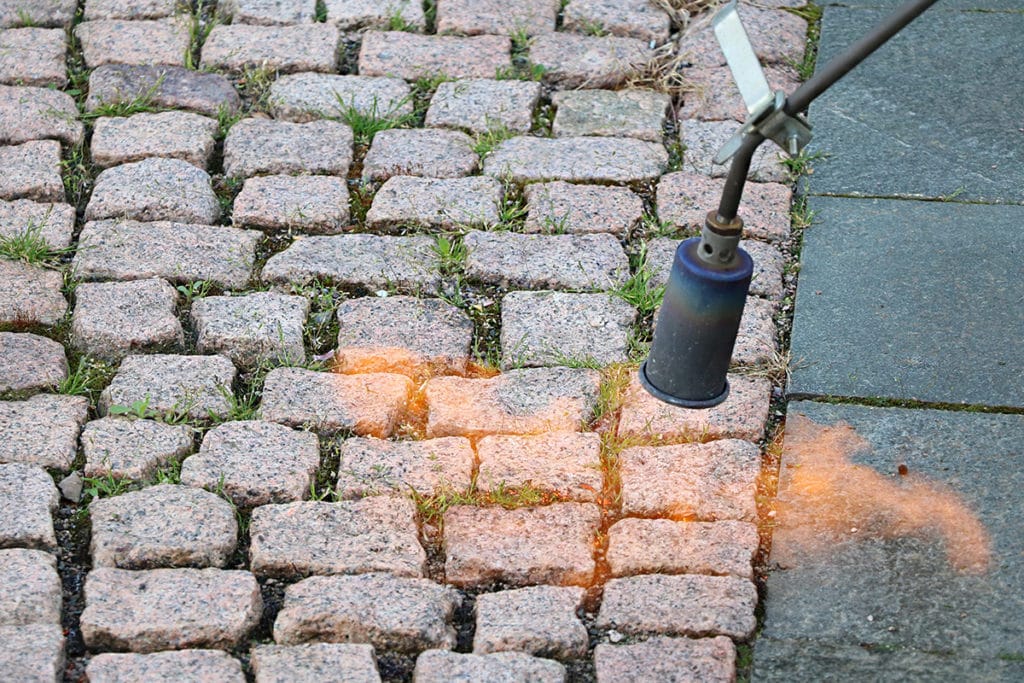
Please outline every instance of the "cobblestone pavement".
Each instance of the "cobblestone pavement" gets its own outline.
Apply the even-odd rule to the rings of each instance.
[[[0,0],[0,466],[0,680],[513,681],[728,681],[748,673],[763,561],[766,503],[773,491],[794,272],[787,265],[803,214],[791,211],[790,168],[769,148],[757,157],[744,208],[756,273],[735,354],[731,398],[712,410],[682,410],[658,403],[635,380],[678,239],[695,234],[722,187],[724,171],[710,157],[744,115],[710,31],[706,2],[573,0],[219,0]],[[740,8],[774,84],[790,89],[805,72],[806,13],[789,0],[759,0]]]

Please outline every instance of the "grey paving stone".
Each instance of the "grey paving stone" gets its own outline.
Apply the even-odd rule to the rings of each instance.
[[[31,624],[33,625],[0,627],[0,676],[5,680],[38,683],[61,680],[64,669],[64,638],[62,629],[59,625],[49,624]]]
[[[1024,76],[1010,66],[1024,60],[1024,45],[1014,37],[1024,30],[1024,13],[963,12],[928,12],[880,50],[874,58],[814,103],[811,112],[819,142],[809,149],[830,155],[814,162],[815,173],[808,186],[815,193],[938,198],[954,195],[960,200],[1005,203],[1024,203],[1024,150],[996,131],[1016,131],[1021,127],[1012,114],[1012,94],[1024,88]],[[888,14],[889,10],[828,7],[823,22],[820,58],[827,59]],[[930,113],[925,117],[892,117],[881,113],[909,110]],[[950,130],[959,131],[953,139],[947,134]],[[863,95],[870,87],[871,97]]]
[[[639,223],[643,213],[643,200],[628,188],[590,185],[576,185],[562,181],[526,185],[525,192],[528,213],[524,228],[525,232],[584,234],[606,232],[622,239]]]
[[[181,480],[183,484],[214,490],[222,490],[237,506],[249,508],[270,503],[285,503],[305,499],[309,494],[314,474],[320,462],[319,443],[315,433],[293,430],[281,425],[257,420],[225,422],[206,433],[198,453],[185,459],[181,468]]]
[[[387,0],[383,3],[379,0],[324,0],[327,13],[327,21],[334,23],[344,30],[367,28],[388,29],[393,18],[398,18],[412,28],[425,31],[426,23],[422,5],[414,0]]]
[[[529,59],[544,68],[544,79],[562,88],[614,88],[624,83],[651,59],[654,54],[647,41],[617,36],[606,36],[598,37],[559,32],[537,35],[529,46]]]
[[[134,21],[114,20],[100,20],[83,22],[75,27],[74,34],[79,39],[85,64],[90,69],[107,64],[158,65],[184,66],[186,53],[190,44],[189,20],[184,17],[171,19]]]
[[[698,235],[702,229],[708,212],[716,209],[724,187],[724,179],[714,179],[703,175],[685,172],[676,172],[663,175],[657,185],[657,211],[659,219],[664,222],[669,222],[691,235]],[[788,186],[777,183],[759,183],[747,182],[744,188],[740,216],[743,220],[745,234],[754,239],[776,243],[786,241],[790,235],[792,190]]]
[[[307,71],[332,72],[337,69],[337,55],[340,35],[336,26],[322,23],[285,26],[260,26],[240,24],[214,26],[203,46],[200,64],[203,69],[218,69],[236,72],[254,68],[268,68],[281,73],[291,73]]]
[[[56,27],[66,27],[70,25],[77,8],[77,0],[48,0],[44,2],[39,2],[35,0],[5,0],[0,6],[0,27],[4,28],[22,26],[29,23],[35,26]]]
[[[531,36],[554,31],[558,9],[558,4],[545,0],[441,0],[437,6],[436,32],[469,35],[491,34],[512,35],[521,32]]]
[[[361,644],[311,643],[297,646],[263,645],[256,646],[251,649],[251,664],[257,683],[317,683],[335,677],[353,683],[381,683],[372,645]]]
[[[339,326],[338,346],[333,358],[343,372],[396,372],[413,376],[425,368],[429,370],[464,372],[469,361],[473,330],[472,321],[464,312],[440,299],[400,296],[364,297],[342,301],[337,310]]]
[[[118,361],[125,356],[137,352],[181,350],[184,344],[183,328],[176,315],[178,292],[163,279],[145,279],[124,282],[82,283],[76,286],[75,295],[76,303],[72,318],[71,341],[73,347],[84,354],[110,361]]]
[[[557,109],[553,125],[553,134],[558,137],[595,136],[632,137],[653,142],[661,142],[663,135],[663,126],[670,101],[669,95],[645,90],[626,90],[614,91],[595,89],[596,90],[560,91],[553,94],[552,101]]]
[[[193,445],[192,429],[186,425],[169,425],[149,419],[134,419],[106,417],[86,423],[81,435],[81,443],[86,460],[83,474],[87,477],[100,477],[111,476],[139,481],[149,479],[163,466],[181,460],[191,452]]]
[[[794,359],[803,359],[794,372],[789,392],[806,395],[873,396],[928,401],[1024,407],[1024,388],[1017,378],[1024,365],[1024,341],[1005,326],[1024,317],[1024,301],[1016,273],[1015,246],[991,251],[989,244],[1019,245],[1024,207],[944,203],[816,198],[810,203],[821,223],[807,232],[801,283],[798,289],[792,351]],[[881,227],[899,231],[902,245],[924,250],[925,257],[910,263],[898,258],[877,238]],[[982,257],[985,268],[970,267]]]
[[[747,119],[747,109],[736,85],[731,71],[727,66],[693,67],[684,71],[688,89],[683,95],[683,102],[678,113],[679,119],[695,119],[707,121],[731,120],[741,123]],[[788,64],[766,65],[763,70],[769,86],[773,91],[780,90],[787,93],[793,92],[800,82],[794,69]]]
[[[52,479],[42,467],[22,462],[0,463],[0,548],[22,547],[57,551],[57,543],[51,514],[56,511],[61,497]]]
[[[755,240],[741,240],[740,247],[749,253],[754,263],[754,270],[749,289],[750,294],[762,296],[775,301],[781,300],[783,292],[783,272],[785,259],[775,246]],[[662,284],[667,283],[679,240],[670,238],[654,238],[647,243],[646,262],[647,266],[652,272],[652,281]]]
[[[56,324],[66,313],[68,305],[61,291],[63,280],[59,271],[50,270],[19,262],[0,259],[0,320],[0,324],[7,326],[32,325],[41,325],[48,326]]]
[[[643,516],[668,516],[675,519],[712,521],[734,519],[756,522],[757,514],[755,496],[760,467],[760,454],[755,444],[735,439],[725,439],[708,443],[661,446],[641,446],[624,449],[619,456],[622,506],[624,514]]]
[[[535,657],[519,652],[506,652],[484,655],[455,653],[447,650],[426,650],[417,657],[414,673],[414,680],[424,683],[442,683],[455,680],[492,681],[502,680],[527,681],[539,683],[564,683],[567,674],[564,666],[556,662]]]
[[[402,375],[384,373],[349,375],[327,372],[317,372],[296,368],[278,368],[268,373],[265,381],[260,411],[263,419],[296,427],[312,426],[319,434],[349,430],[361,435],[384,437],[391,435],[405,409],[414,384]]]
[[[60,143],[54,140],[38,140],[10,146],[0,146],[0,166],[6,171],[0,180],[0,199],[10,200],[21,199],[29,199],[45,202],[65,202],[64,186],[60,173]]]
[[[531,367],[553,365],[568,365],[583,361],[605,365],[616,362],[626,362],[628,355],[628,339],[637,311],[626,302],[613,295],[540,291],[536,292],[510,292],[502,298],[501,316],[501,333],[502,363],[504,367]]]
[[[238,531],[234,508],[220,496],[188,486],[161,484],[111,497],[93,501],[89,508],[91,523],[91,554],[93,567],[106,566],[127,569],[149,569],[163,567],[225,567],[235,548]]]
[[[83,279],[113,279],[124,280],[159,277],[176,284],[202,280],[226,288],[245,288],[249,283],[255,258],[255,247],[261,236],[259,232],[219,226],[194,225],[162,221],[156,222],[118,221],[91,221],[83,227],[73,264],[76,273]]]
[[[509,371],[490,379],[471,379],[456,377],[437,377],[426,383],[424,390],[429,408],[427,431],[429,437],[452,436],[476,437],[491,434],[537,434],[550,431],[578,431],[591,414],[597,399],[599,374],[594,370],[566,368],[537,368]]]
[[[233,224],[238,227],[245,226],[271,230],[297,230],[308,233],[321,234],[336,234],[345,229],[349,221],[349,194],[347,184],[344,179],[331,176],[307,176],[274,175],[248,178],[234,202],[232,213]]]
[[[807,40],[807,20],[784,10],[747,3],[739,5],[739,15],[759,61],[766,65],[799,63],[803,57]],[[726,60],[714,35],[712,25],[713,13],[709,12],[690,24],[679,40],[678,50],[694,66],[702,67],[725,66]]]
[[[86,0],[84,12],[84,18],[88,21],[100,19],[124,19],[129,20],[156,19],[171,16],[181,11],[181,6],[174,0]]]
[[[950,0],[944,4],[934,8],[935,11],[948,11],[952,12],[966,10],[993,11],[1015,11],[1019,9],[1019,5],[1012,0]],[[895,7],[899,3],[894,0],[854,0],[847,3],[841,3],[834,1],[828,3],[828,5],[837,5],[841,4],[851,7],[885,8],[890,9]]]
[[[469,440],[461,437],[443,437],[418,441],[395,441],[372,438],[352,438],[345,440],[340,449],[337,486],[337,497],[344,499],[391,494],[407,493],[410,489],[420,495],[428,497],[442,491],[467,491],[470,486],[474,461],[474,452]]]
[[[673,575],[655,574],[612,579],[607,582],[596,624],[600,628],[613,628],[624,634],[648,633],[662,635],[681,635],[695,637],[722,635],[744,641],[752,636],[756,625],[754,611],[757,604],[757,591],[752,581],[729,576]]]
[[[315,121],[303,124],[251,118],[238,122],[231,128],[224,143],[224,168],[226,176],[247,177],[260,174],[297,174],[304,173],[346,176],[352,160],[353,134],[347,125],[334,121]]]
[[[90,74],[86,110],[94,111],[103,104],[113,105],[127,103],[141,98],[154,107],[189,110],[210,116],[217,116],[221,109],[228,113],[235,113],[240,108],[240,98],[228,79],[222,74],[202,72],[173,66],[125,65],[104,65],[93,70]]]
[[[588,586],[592,583],[595,569],[594,553],[594,537],[600,524],[600,510],[596,505],[588,503],[557,503],[541,507],[512,509],[475,507],[462,505],[449,508],[444,517],[443,536],[446,553],[445,578],[449,584],[466,587],[484,586],[498,583],[509,586],[521,586],[541,583]]]
[[[596,502],[602,489],[603,481],[601,466],[599,435],[593,433],[560,432],[529,436],[507,435],[491,435],[480,439],[476,445],[479,462],[477,485],[481,490],[492,490],[505,486],[517,488],[528,484],[541,489],[552,490],[569,499],[584,502]]]
[[[145,653],[168,649],[201,648],[227,649],[240,646],[258,623],[263,606],[258,584],[250,572],[232,570],[171,568],[136,571],[102,567],[90,571],[85,582],[85,609],[81,615],[81,627],[86,646],[92,649],[126,650]]]
[[[467,79],[439,84],[424,118],[427,126],[464,129],[471,133],[480,134],[503,129],[517,133],[527,133],[532,125],[532,114],[539,101],[542,87],[540,83],[514,80]]]
[[[764,636],[782,641],[799,640],[824,648],[821,661],[838,660],[837,671],[872,673],[893,664],[889,680],[912,678],[928,662],[909,655],[916,650],[947,655],[934,676],[942,679],[960,668],[955,661],[982,661],[980,672],[998,672],[992,661],[1019,662],[1024,649],[1024,629],[1017,618],[1023,597],[1017,589],[1021,569],[1020,528],[1014,512],[1021,498],[1020,446],[1024,417],[1017,415],[824,405],[793,401],[789,409],[781,466],[776,528],[771,559],[780,568],[769,575]],[[866,656],[852,655],[849,646],[873,643]],[[786,669],[765,663],[764,676]],[[907,653],[907,659],[892,657],[891,652]],[[909,473],[899,476],[900,465]]]
[[[178,651],[158,652],[147,654],[121,653],[102,653],[93,657],[86,668],[86,673],[92,683],[118,683],[135,680],[219,681],[225,683],[242,683],[245,679],[240,662],[225,652],[214,650],[190,649]]]
[[[342,285],[353,285],[376,289],[394,286],[411,289],[434,290],[439,286],[438,261],[434,238],[426,235],[398,236],[382,236],[367,234],[305,237],[298,239],[287,249],[271,257],[264,266],[261,277],[265,282],[281,284],[306,284],[315,279],[330,281]]]
[[[713,161],[718,152],[739,128],[734,121],[709,121],[685,120],[680,122],[680,140],[684,147],[683,170],[716,178],[725,177],[728,171],[728,162],[723,165],[714,164]],[[767,143],[760,146],[753,157],[748,178],[756,182],[787,182],[788,172],[781,160],[783,152],[777,145]]]
[[[59,624],[61,618],[62,586],[56,567],[56,558],[49,553],[31,549],[0,549],[0,579],[5,587],[5,592],[0,599],[0,626],[24,625],[38,623]]]
[[[588,641],[587,630],[577,615],[585,593],[582,587],[569,587],[537,586],[478,595],[476,602],[476,627],[473,642],[473,653],[483,654],[504,651],[522,651],[536,656],[563,659],[571,659],[586,656]]]
[[[30,333],[0,332],[0,394],[22,396],[54,388],[68,376],[68,364],[64,349],[58,342]]]
[[[617,239],[606,233],[579,235],[527,235],[509,232],[493,232],[471,231],[462,240],[467,249],[466,274],[470,279],[502,287],[563,289],[593,291],[613,289],[629,279],[628,259]]]
[[[218,11],[224,11],[237,24],[277,25],[308,24],[315,22],[316,6],[316,0],[228,0],[218,5]]]
[[[75,208],[67,204],[59,203],[40,203],[29,200],[0,201],[0,239],[17,237],[31,232],[46,243],[52,251],[64,249],[70,245],[75,221]]]
[[[503,191],[501,183],[496,179],[484,176],[461,178],[420,178],[407,175],[399,175],[388,179],[378,191],[366,216],[367,228],[375,230],[393,229],[400,226],[418,226],[450,231],[470,226],[492,226],[500,221],[500,207]]]
[[[23,401],[0,401],[0,462],[31,464],[58,470],[69,470],[75,457],[79,432],[87,417],[89,402],[85,397],[40,394]]]
[[[276,119],[298,122],[306,122],[325,117],[344,117],[352,110],[362,115],[383,118],[398,118],[407,117],[413,113],[413,100],[410,87],[402,79],[353,75],[342,75],[308,72],[281,76],[271,84],[269,99],[272,113]]]
[[[214,137],[218,130],[218,123],[210,118],[190,112],[171,111],[156,113],[139,113],[126,117],[103,117],[96,120],[90,149],[92,162],[101,168],[105,168],[128,162],[136,162],[148,157],[165,157],[184,160],[201,169],[208,168],[214,149]]]
[[[615,35],[662,43],[668,40],[670,29],[670,17],[658,3],[647,0],[573,0],[564,7],[563,29],[586,33],[598,30]]]
[[[268,292],[254,292],[240,296],[216,296],[197,299],[192,303],[191,316],[197,333],[196,350],[200,353],[220,353],[229,357],[240,368],[247,369],[270,365],[302,364],[307,359],[302,335],[309,310],[309,300],[301,296],[291,296]]]
[[[220,216],[220,206],[212,187],[210,176],[203,170],[184,160],[153,157],[107,169],[98,174],[85,214],[85,221],[119,218],[141,221],[172,221],[197,224],[214,224]]]
[[[377,649],[410,653],[433,647],[450,648],[456,644],[456,633],[451,623],[455,611],[461,601],[459,594],[451,588],[420,578],[397,577],[382,573],[348,576],[310,577],[288,587],[285,592],[284,604],[274,624],[274,639],[278,644],[291,645],[312,641],[356,643],[369,643]]]
[[[308,501],[283,505],[265,505],[254,509],[250,533],[252,540],[250,551],[252,572],[261,576],[293,577],[314,574],[358,574],[374,572],[387,572],[398,576],[421,577],[425,572],[426,554],[418,539],[415,504],[411,500],[384,496],[374,496],[360,500],[333,503]]]
[[[53,138],[71,146],[80,143],[84,136],[84,125],[79,121],[77,108],[72,97],[66,93],[48,88],[0,86],[0,140],[4,144],[19,144],[33,140]]]
[[[484,161],[484,172],[489,175],[522,183],[553,180],[588,183],[638,183],[656,179],[667,167],[667,153],[662,145],[628,138],[581,137],[577,138],[543,138],[521,135],[501,143]]]
[[[511,68],[510,50],[511,43],[508,37],[490,35],[467,37],[429,36],[397,31],[368,31],[363,36],[359,56],[359,73],[368,76],[391,76],[409,80],[441,74],[450,78],[494,78],[499,70]]]
[[[437,129],[390,129],[377,133],[364,160],[363,177],[373,180],[385,180],[393,176],[418,176],[432,178],[458,178],[472,174],[478,170],[479,158],[473,147],[473,140],[463,132]]]
[[[753,580],[753,558],[759,544],[758,528],[753,523],[737,521],[701,522],[627,518],[614,523],[609,530],[606,557],[613,577],[650,573],[730,575]]]
[[[7,29],[0,31],[0,82],[10,84],[63,87],[67,82],[65,33],[60,29],[30,28]]]
[[[136,355],[132,354],[123,359],[115,376],[99,397],[98,407],[101,414],[107,414],[111,406],[132,408],[133,404],[145,404],[147,409],[161,415],[169,414],[186,416],[190,419],[201,421],[226,416],[230,410],[228,399],[237,371],[231,361],[222,356],[159,354]]]
[[[598,683],[641,683],[645,681],[662,680],[725,683],[735,680],[736,674],[735,668],[736,652],[733,642],[724,636],[697,639],[656,636],[640,643],[621,645],[599,644],[594,651],[595,670]]]

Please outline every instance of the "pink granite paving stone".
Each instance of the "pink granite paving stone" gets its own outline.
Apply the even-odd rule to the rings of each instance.
[[[359,57],[359,73],[366,76],[389,76],[412,80],[426,76],[443,75],[449,78],[493,78],[500,69],[511,68],[510,50],[512,45],[507,37],[490,35],[467,37],[429,36],[393,31],[384,32],[368,31],[363,36]]]
[[[653,142],[661,142],[664,134],[663,127],[671,100],[668,95],[651,91],[630,89],[615,91],[594,89],[588,90],[554,92],[551,99],[557,110],[553,124],[553,132],[556,137],[600,136],[619,137],[632,137]]]
[[[496,179],[484,176],[456,178],[423,178],[399,174],[387,180],[375,194],[372,205],[366,215],[366,224],[369,229],[381,231],[407,227],[423,227],[436,230],[449,231],[474,226],[490,227],[500,222],[500,206],[503,194],[502,184]]]
[[[425,119],[426,126],[461,129],[477,134],[503,129],[516,133],[527,133],[532,125],[532,114],[539,101],[542,87],[540,83],[514,80],[461,79],[440,84],[431,100]]]
[[[48,88],[0,86],[0,144],[19,144],[33,140],[52,138],[69,145],[79,144],[84,138],[84,124],[78,120],[78,110],[73,98],[66,93]]]
[[[325,117],[343,117],[353,111],[366,116],[403,119],[413,114],[413,100],[409,85],[402,79],[356,75],[341,75],[306,72],[281,76],[271,84],[269,98],[271,111],[276,119],[298,122],[306,122]]]
[[[728,171],[728,163],[720,165],[713,162],[718,152],[739,128],[735,121],[707,121],[685,120],[680,122],[680,138],[684,149],[683,170],[716,178],[724,178]],[[758,182],[786,182],[789,178],[789,172],[781,162],[783,151],[773,143],[759,146],[752,159],[749,179]]]
[[[663,175],[657,185],[657,212],[660,220],[669,222],[689,235],[698,235],[703,227],[706,214],[716,208],[724,186],[724,178],[711,178],[705,175],[683,172],[674,172]],[[743,201],[740,216],[744,222],[744,232],[749,237],[774,243],[785,242],[790,235],[792,190],[788,186],[777,183],[757,183],[749,182],[744,186]]]
[[[154,420],[117,417],[106,417],[86,423],[81,435],[81,445],[85,455],[84,477],[102,477],[109,476],[139,481],[149,479],[161,468],[180,461],[193,450],[193,429],[186,425],[168,425]]]
[[[269,68],[281,73],[293,73],[306,71],[333,72],[337,69],[337,53],[340,36],[337,26],[321,23],[303,25],[281,26],[261,26],[241,24],[218,25],[213,28],[203,46],[200,66],[205,69],[216,69],[238,72],[254,68]]]
[[[27,25],[49,27],[65,27],[70,26],[78,5],[77,0],[4,0],[0,5],[0,28],[18,27]]]
[[[653,57],[653,52],[646,41],[616,36],[606,36],[598,37],[559,32],[537,35],[529,46],[529,59],[544,68],[544,80],[563,88],[613,88],[622,84]]]
[[[642,516],[667,516],[673,519],[710,521],[731,519],[749,521],[756,520],[755,492],[761,464],[758,449],[751,443],[734,439],[725,439],[702,444],[684,444],[665,446],[641,446],[624,449],[619,457],[623,514]]]
[[[84,17],[87,21],[102,19],[119,19],[132,20],[157,19],[171,16],[184,11],[180,3],[175,0],[86,0],[85,6]]]
[[[72,318],[71,343],[74,348],[87,355],[115,362],[133,352],[146,352],[183,350],[184,335],[181,323],[176,316],[178,292],[162,279],[145,279],[125,282],[81,283],[75,289],[76,304]]]
[[[587,183],[618,184],[649,181],[659,177],[667,166],[668,156],[663,145],[629,138],[585,137],[552,139],[527,136],[520,136],[502,142],[484,161],[484,172],[488,175],[521,183],[554,180]]]
[[[64,348],[59,343],[45,337],[29,333],[0,332],[0,395],[11,395],[24,396],[28,394],[54,389],[68,376],[68,365]]]
[[[335,677],[348,683],[381,683],[372,645],[361,644],[310,643],[296,646],[266,645],[255,645],[251,651],[251,666],[257,683],[320,683]]]
[[[743,123],[748,117],[747,109],[736,86],[734,77],[727,66],[707,68],[695,67],[684,70],[684,75],[688,87],[683,96],[683,103],[678,113],[679,119],[720,120],[732,120]],[[780,90],[790,94],[799,84],[799,80],[791,67],[783,65],[769,65],[764,68],[764,73],[772,90]]]
[[[448,650],[433,649],[425,651],[418,656],[413,674],[414,680],[420,683],[446,683],[450,681],[496,681],[500,680],[529,681],[533,683],[564,683],[567,673],[565,667],[560,663],[517,652],[503,652],[484,655],[455,653]]]
[[[548,506],[512,509],[457,506],[451,508],[444,514],[445,580],[459,587],[484,586],[498,583],[511,586],[543,584],[589,586],[592,582],[595,569],[593,554],[594,535],[600,525],[600,510],[596,505],[580,503],[557,503]]]
[[[600,628],[613,628],[624,634],[647,634],[700,637],[723,635],[742,640],[752,637],[756,624],[754,612],[757,602],[757,590],[751,581],[729,576],[675,575],[654,574],[608,580],[596,624]]]
[[[153,157],[103,170],[97,177],[85,214],[85,221],[120,218],[138,221],[174,221],[184,223],[213,225],[220,216],[220,205],[212,187],[211,177],[205,171],[182,159]]]
[[[773,318],[776,306],[774,302],[754,297],[748,297],[743,312],[735,346],[733,351],[732,364],[740,366],[756,366],[769,364],[775,359],[778,349],[776,342],[776,326]]]
[[[75,221],[75,208],[67,204],[59,203],[42,203],[26,200],[0,201],[0,239],[13,238],[30,232],[43,241],[53,250],[61,250],[70,245]]]
[[[68,308],[67,302],[62,293],[63,279],[59,272],[15,261],[0,259],[0,323],[7,325],[36,325],[51,326],[57,323],[65,314]]]
[[[250,118],[239,122],[231,128],[224,142],[224,173],[235,178],[266,174],[323,174],[345,176],[352,162],[353,131],[347,125],[334,121],[314,121],[307,123],[296,123]]]
[[[338,499],[355,499],[386,494],[404,494],[409,492],[428,497],[441,492],[467,491],[470,486],[474,461],[474,452],[469,440],[461,437],[446,437],[416,441],[395,441],[373,438],[354,437],[344,441],[339,450],[339,459],[336,494]]]
[[[496,34],[508,35],[523,33],[531,36],[554,31],[558,4],[549,0],[438,0],[437,5],[437,32],[443,34],[461,34],[465,35]]]
[[[576,185],[562,181],[526,185],[527,215],[524,231],[530,233],[565,233],[582,234],[606,232],[621,238],[625,238],[640,221],[643,214],[643,200],[628,188],[585,185]]]
[[[358,375],[344,375],[327,372],[318,372],[295,368],[277,368],[266,376],[260,412],[263,419],[295,427],[311,426],[319,432],[334,433],[348,429],[358,434],[385,437],[393,432],[405,410],[414,385],[406,376],[387,373],[377,373]]]
[[[190,46],[189,23],[187,18],[178,17],[169,19],[136,21],[108,20],[86,21],[76,26],[74,32],[81,44],[85,64],[89,69],[108,64],[159,65],[184,66],[186,53]]]
[[[189,649],[146,654],[124,653],[101,653],[91,658],[85,671],[91,683],[120,683],[128,681],[207,681],[221,683],[244,683],[245,679],[240,662],[225,652],[217,650]]]
[[[96,120],[90,149],[93,163],[101,168],[138,161],[148,157],[163,157],[184,160],[201,169],[207,168],[213,155],[218,124],[215,120],[195,113],[174,111],[155,113],[138,113],[128,117],[103,117]]]
[[[65,32],[59,29],[33,28],[0,29],[0,83],[16,84],[30,86],[48,86],[63,87],[67,81]]]
[[[0,463],[26,463],[63,471],[70,470],[75,457],[79,432],[87,418],[89,403],[85,397],[42,394],[38,394],[23,401],[0,401]]]
[[[738,12],[759,61],[766,65],[799,63],[803,57],[807,36],[807,20],[780,9],[760,7],[744,3],[739,5]],[[709,12],[690,24],[680,39],[678,49],[680,54],[685,55],[694,66],[702,67],[725,66],[726,61],[711,27],[713,13]]]
[[[20,547],[56,551],[57,543],[52,516],[57,509],[61,497],[51,477],[41,466],[20,462],[0,462],[0,548]]]
[[[65,661],[63,628],[57,624],[32,624],[19,626],[0,626],[0,678],[11,681],[58,681],[62,679]]]
[[[519,488],[528,485],[545,490],[554,491],[568,499],[583,502],[597,502],[603,485],[600,452],[600,435],[593,433],[562,432],[528,436],[508,435],[493,435],[484,437],[477,442],[477,451],[480,462],[476,485],[483,490],[492,490],[504,487]]]
[[[767,419],[771,392],[770,382],[762,378],[730,374],[728,378],[730,385],[730,394],[724,403],[712,408],[700,409],[687,409],[669,405],[655,398],[646,391],[634,377],[626,391],[618,431],[620,436],[632,436],[650,439],[677,439],[698,440],[724,438],[734,438],[756,441],[762,438]]]
[[[362,29],[366,28],[388,30],[394,20],[403,22],[412,30],[423,31],[426,27],[426,21],[422,3],[415,0],[325,0],[324,4],[327,12],[327,21],[335,24],[344,30]]]
[[[272,175],[252,177],[246,180],[241,192],[236,196],[232,211],[232,222],[237,227],[249,227],[267,230],[295,230],[312,234],[335,234],[343,231],[349,222],[349,197],[348,186],[344,179],[332,176],[310,176]]]
[[[317,0],[222,0],[218,5],[218,11],[231,18],[234,24],[278,25],[303,24],[312,24],[315,20]]]
[[[44,202],[63,202],[65,198],[65,189],[60,175],[61,151],[61,144],[54,140],[38,140],[11,146],[0,146],[0,166],[5,172],[0,178],[0,199],[6,200],[29,199]]]
[[[470,379],[455,377],[437,377],[427,382],[424,389],[429,408],[427,431],[428,437],[453,436],[477,437],[492,434],[536,434],[561,431],[579,431],[591,414],[596,401],[600,377],[596,371],[570,368],[537,368],[510,371],[489,379]]]
[[[585,627],[577,615],[582,606],[585,590],[580,587],[535,586],[478,595],[476,603],[476,627],[473,642],[473,652],[480,654],[505,651],[522,651],[536,656],[560,659],[572,659],[586,656],[589,638]]]
[[[229,80],[223,74],[202,72],[175,66],[115,65],[104,65],[93,70],[90,74],[86,110],[92,112],[104,104],[125,104],[141,98],[154,107],[190,110],[208,116],[217,116],[222,110],[229,114],[236,113],[240,107],[240,98]]]
[[[40,550],[18,548],[0,550],[0,578],[6,590],[0,598],[0,626],[23,625],[37,623],[60,623],[62,598],[60,578],[57,572],[56,557]]]
[[[263,505],[253,510],[250,554],[252,571],[259,576],[291,577],[317,575],[387,572],[397,576],[422,577],[426,566],[426,554],[418,539],[415,504],[409,499],[383,496],[373,496],[360,500],[333,503],[309,501],[278,505]]]
[[[120,406],[119,410],[132,410],[132,405],[141,404],[159,416],[174,415],[202,421],[226,416],[231,409],[228,399],[237,371],[231,361],[222,356],[163,354],[130,355],[123,359],[115,376],[99,396],[98,407],[100,414],[109,414],[112,406]]]
[[[338,369],[343,372],[394,372],[415,377],[419,373],[465,372],[469,360],[473,329],[472,320],[461,310],[439,299],[404,296],[364,297],[343,301],[338,307],[337,314],[339,325],[338,346],[333,359]]]
[[[724,636],[697,639],[656,636],[642,642],[622,645],[599,644],[593,651],[597,683],[643,683],[647,681],[678,681],[714,683],[730,683],[735,680],[736,649],[732,640]]]
[[[753,580],[753,558],[760,542],[756,526],[750,522],[727,520],[716,522],[700,522],[627,518],[614,523],[608,531],[608,545],[606,556],[612,576],[617,577],[651,573],[729,575]]]
[[[267,292],[254,292],[236,296],[215,296],[199,298],[192,303],[191,316],[196,331],[196,350],[200,353],[217,353],[228,356],[239,368],[248,369],[278,365],[301,365],[306,361],[303,333],[310,305],[306,297]]]
[[[398,577],[383,572],[348,576],[314,576],[288,586],[285,592],[284,604],[274,623],[273,632],[275,642],[282,645],[294,645],[312,641],[339,643],[369,643],[376,649],[412,653],[428,648],[453,648],[456,643],[456,632],[451,623],[456,609],[462,601],[459,593],[450,587],[437,584],[427,579]]]
[[[385,180],[393,176],[416,176],[434,178],[457,178],[473,174],[478,170],[479,158],[473,147],[473,139],[459,131],[435,129],[389,129],[376,134],[363,162],[363,178],[374,180]]]
[[[565,6],[563,26],[564,30],[586,33],[598,30],[615,35],[662,43],[668,40],[670,29],[670,17],[656,2],[649,0],[572,0]]]
[[[86,646],[93,650],[104,649],[145,653],[168,649],[201,648],[231,648],[240,646],[258,623],[263,605],[258,584],[254,576],[246,571],[174,568],[133,571],[104,567],[92,570],[85,579],[85,608],[81,616],[81,627]]]

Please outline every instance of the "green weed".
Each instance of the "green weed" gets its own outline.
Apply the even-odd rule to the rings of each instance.
[[[636,308],[641,318],[651,316],[660,305],[664,294],[665,284],[655,284],[652,272],[645,262],[646,256],[645,248],[635,258],[635,269],[633,275],[624,283],[610,292]]]
[[[110,473],[97,477],[84,477],[81,503],[85,506],[97,499],[117,496],[133,489],[133,482],[128,479],[116,478]]]
[[[114,366],[104,361],[87,356],[80,356],[74,369],[57,387],[57,393],[67,395],[96,397],[99,393],[110,381],[117,370]]]
[[[462,241],[461,236],[457,235],[448,236],[444,235],[437,235],[433,249],[438,258],[440,275],[445,276],[451,276],[460,273],[465,263],[467,252],[466,248]]]
[[[175,290],[183,297],[185,305],[189,306],[197,299],[208,296],[212,287],[212,283],[204,280],[197,280],[189,283],[176,286]]]
[[[30,221],[25,230],[12,236],[6,236],[0,235],[0,258],[22,262],[30,264],[55,267],[62,256],[74,253],[74,247],[60,248],[54,249],[41,235],[41,226]]]
[[[398,113],[399,108],[404,105],[405,100],[394,103],[388,111],[384,111],[379,108],[378,102],[375,97],[368,112],[355,107],[352,103],[345,104],[340,95],[336,95],[340,114],[339,119],[351,128],[357,145],[367,145],[371,144],[376,134],[384,130],[410,126],[415,122],[415,115],[411,113]]]
[[[487,129],[487,132],[481,133],[475,137],[473,147],[474,151],[483,159],[489,154],[501,143],[515,136],[516,134],[503,125],[496,125]]]
[[[801,81],[805,81],[813,75],[815,69],[820,39],[820,22],[822,14],[822,8],[812,0],[802,7],[785,7],[781,9],[807,20],[807,40],[804,54],[799,62],[789,60],[789,65],[795,69]]]

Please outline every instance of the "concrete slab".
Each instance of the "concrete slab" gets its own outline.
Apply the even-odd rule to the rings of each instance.
[[[1024,207],[890,200],[812,197],[809,203],[817,222],[805,232],[791,350],[795,366],[789,392],[791,396],[824,395],[883,398],[1017,407],[1024,407],[1024,338],[1021,334],[1024,317],[1024,287],[1018,275],[1023,241]]]

